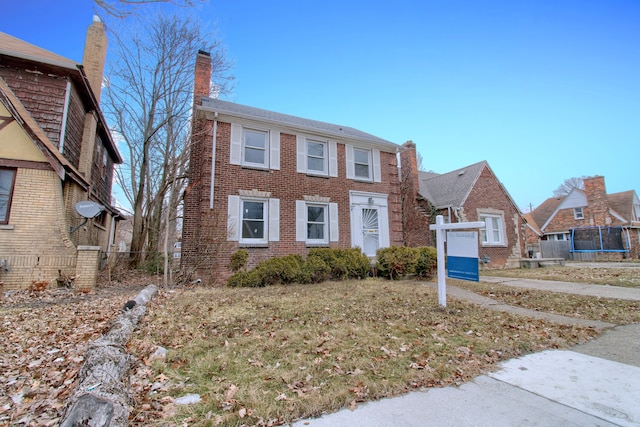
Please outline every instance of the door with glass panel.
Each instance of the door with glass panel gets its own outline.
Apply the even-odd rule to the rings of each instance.
[[[362,250],[367,256],[375,256],[380,244],[380,235],[378,215],[379,211],[377,207],[361,207],[361,219],[363,240],[362,238],[363,245]]]

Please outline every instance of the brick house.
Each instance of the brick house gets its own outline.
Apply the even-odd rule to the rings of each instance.
[[[479,258],[488,257],[487,268],[517,268],[524,252],[524,223],[521,212],[507,191],[497,178],[487,162],[483,161],[443,174],[417,171],[415,144],[409,141],[403,145],[404,150],[400,153],[403,177],[403,193],[405,241],[408,246],[434,245],[431,234],[427,232],[430,223],[434,223],[436,215],[442,215],[447,223],[482,221],[486,222],[486,227],[480,230]]]
[[[240,247],[249,251],[249,268],[264,259],[289,254],[305,255],[312,247],[359,248],[372,257],[378,248],[402,244],[400,189],[396,154],[401,146],[352,128],[268,111],[210,98],[211,59],[208,53],[200,52],[196,58],[193,136],[190,155],[189,183],[184,196],[184,214],[181,264],[183,271],[197,272],[198,277],[226,279],[219,272],[228,270],[229,257]]]
[[[6,289],[26,288],[34,282],[44,282],[54,286],[60,273],[67,276],[77,276],[76,285],[85,288],[93,288],[101,256],[109,249],[118,212],[111,204],[111,189],[114,165],[122,161],[99,107],[99,102],[107,41],[102,23],[96,20],[88,29],[82,65],[0,32],[0,262],[0,280]],[[76,202],[91,201],[101,206],[100,214],[85,223],[75,208]]]
[[[584,179],[584,190],[575,187],[567,196],[549,198],[530,213],[531,225],[527,230],[527,243],[533,243],[537,240],[546,241],[566,241],[571,252],[570,259],[577,257],[583,259],[577,254],[606,253],[608,258],[640,258],[640,200],[634,190],[611,194],[607,194],[603,175]],[[606,235],[598,231],[606,229]]]

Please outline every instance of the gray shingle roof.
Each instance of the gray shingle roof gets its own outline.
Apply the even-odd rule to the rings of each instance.
[[[388,147],[388,151],[396,151],[400,146],[394,143],[375,136],[351,127],[328,123],[270,111],[212,98],[202,97],[202,109],[208,110],[231,116],[271,123],[304,131],[319,133],[341,138],[345,138],[379,145],[384,147]]]
[[[457,207],[462,206],[478,178],[483,169],[488,166],[486,161],[482,161],[444,174],[435,174],[427,172],[419,172],[419,194],[434,204],[436,208]]]

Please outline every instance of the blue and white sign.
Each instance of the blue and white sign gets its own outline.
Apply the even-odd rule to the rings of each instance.
[[[478,231],[447,231],[447,276],[451,278],[479,282],[478,252]]]

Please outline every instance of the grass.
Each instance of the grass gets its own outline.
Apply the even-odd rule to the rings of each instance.
[[[601,267],[594,268],[584,267],[572,267],[570,262],[565,266],[549,267],[530,269],[516,269],[486,270],[481,272],[481,275],[505,277],[510,277],[573,282],[617,286],[640,288],[640,264],[632,263],[639,267],[619,267],[615,268]]]
[[[236,288],[199,288],[161,293],[154,301],[129,346],[132,354],[147,355],[159,345],[170,350],[165,361],[147,362],[155,383],[138,400],[146,404],[136,406],[133,424],[159,425],[188,423],[192,425],[282,425],[297,419],[315,416],[366,401],[395,395],[423,387],[435,387],[462,383],[493,367],[498,361],[547,348],[565,348],[592,338],[598,333],[590,328],[565,326],[493,311],[462,301],[451,300],[445,310],[438,305],[436,291],[421,282],[393,282],[376,279],[248,289]],[[198,393],[202,399],[200,403],[178,407],[168,402],[189,393]]]
[[[618,324],[626,324],[640,322],[640,301],[631,301],[589,296],[585,296],[563,293],[557,293],[539,290],[512,287],[496,283],[476,282],[449,279],[447,283],[511,305],[539,311],[586,319],[603,321]]]

